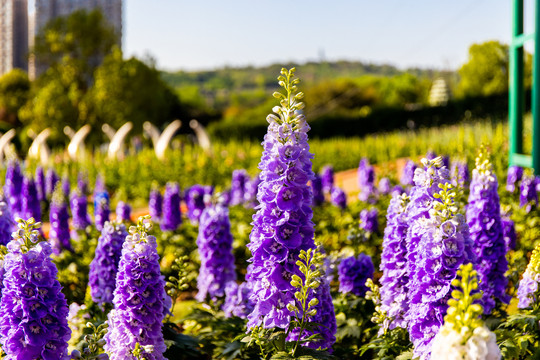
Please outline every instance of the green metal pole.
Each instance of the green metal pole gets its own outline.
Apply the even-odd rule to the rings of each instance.
[[[510,140],[509,149],[510,153],[509,160],[511,165],[515,164],[514,154],[523,154],[523,114],[524,102],[523,79],[524,74],[523,71],[523,45],[518,43],[517,38],[523,34],[523,0],[513,0],[513,15],[512,40],[510,46],[510,58],[509,87],[509,142]],[[535,44],[539,43],[535,40]]]
[[[532,119],[533,123],[532,125],[533,129],[532,140],[532,166],[534,169],[536,175],[540,174],[540,31],[539,27],[540,13],[540,0],[535,0],[535,12],[534,16],[535,22],[534,45],[533,72],[532,104]]]

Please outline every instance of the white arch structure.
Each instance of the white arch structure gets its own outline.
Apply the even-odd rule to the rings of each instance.
[[[210,138],[203,125],[198,122],[197,120],[193,119],[192,119],[189,124],[190,126],[194,131],[196,135],[199,144],[206,152],[211,151],[212,148]]]
[[[0,137],[0,159],[1,161],[11,141],[16,134],[16,130],[14,129],[10,129]]]
[[[33,141],[29,149],[28,154],[28,158],[39,159],[42,165],[47,165],[49,161],[50,153],[49,147],[47,146],[46,139],[50,136],[51,132],[50,128],[46,128],[37,135]]]
[[[64,128],[64,132],[69,136],[70,136],[71,140],[67,148],[70,158],[75,161],[79,160],[79,157],[84,156],[85,148],[84,141],[86,137],[87,137],[91,130],[91,127],[88,123],[79,129],[76,133],[70,128],[71,132],[71,137],[65,130],[69,127]]]
[[[111,139],[108,150],[108,159],[118,158],[123,147],[124,143],[126,137],[133,127],[133,123],[128,121],[117,130],[114,134]],[[112,128],[105,123],[102,128],[104,132],[108,135],[105,129],[105,125],[112,130]]]

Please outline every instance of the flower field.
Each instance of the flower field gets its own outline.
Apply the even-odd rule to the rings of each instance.
[[[268,130],[262,145],[249,142],[214,143],[210,153],[188,144],[172,151],[160,162],[149,148],[127,154],[123,160],[110,160],[97,152],[76,164],[57,152],[49,168],[11,157],[2,171],[4,193],[0,206],[0,295],[0,345],[5,359],[394,359],[540,359],[540,313],[539,296],[540,266],[540,215],[537,192],[540,182],[528,169],[507,166],[507,128],[502,122],[486,120],[457,126],[380,134],[365,138],[309,140],[309,126],[301,112],[303,97],[293,70],[283,69],[278,79],[283,92],[274,93],[276,104],[268,118]],[[341,171],[356,168],[356,188],[347,187]]]

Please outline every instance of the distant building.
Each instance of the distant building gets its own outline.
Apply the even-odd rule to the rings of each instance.
[[[35,10],[30,20],[30,41],[32,46],[35,35],[50,21],[59,16],[66,16],[77,10],[83,10],[91,11],[97,8],[101,9],[105,18],[113,27],[117,36],[117,43],[120,48],[122,44],[122,22],[123,0],[35,0]],[[32,79],[46,70],[42,65],[36,64],[31,58],[29,66],[29,74]]]
[[[28,62],[27,58],[28,52],[28,9],[27,0],[0,0],[0,76],[15,68],[19,68],[24,70],[28,70]]]

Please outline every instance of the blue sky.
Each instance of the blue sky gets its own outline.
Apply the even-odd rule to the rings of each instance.
[[[136,55],[140,57],[150,55],[156,59],[158,68],[170,70],[186,70],[209,69],[224,66],[262,65],[292,61],[302,62],[324,58],[328,60],[346,59],[378,63],[389,63],[402,68],[415,66],[442,69],[456,69],[466,60],[468,47],[473,43],[496,39],[508,43],[510,38],[511,20],[511,0],[505,0],[370,0],[335,0],[331,1],[309,0],[227,0],[150,0],[125,0],[123,48],[126,56]]]

